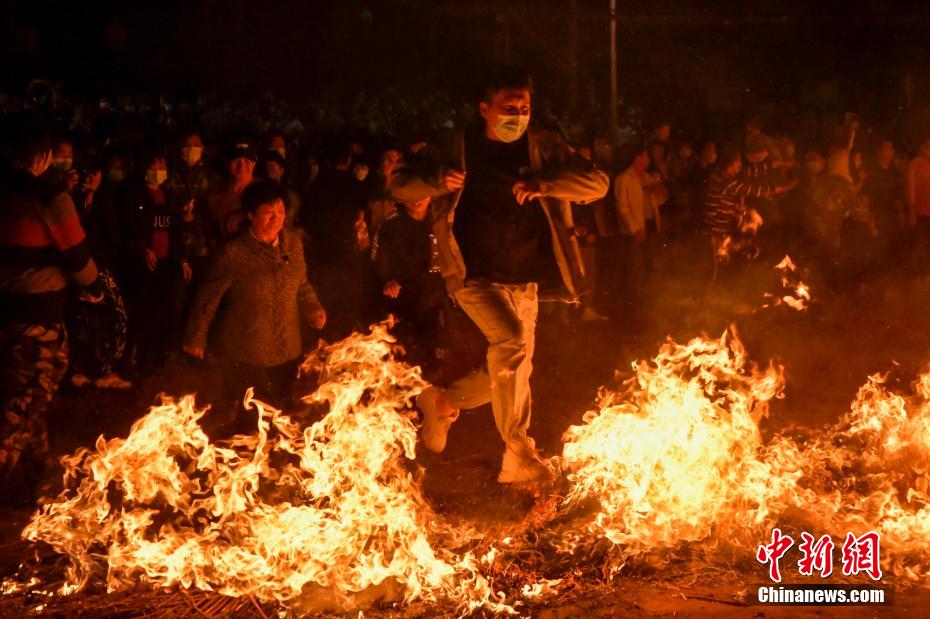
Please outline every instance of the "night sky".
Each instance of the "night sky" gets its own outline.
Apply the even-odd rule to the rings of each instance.
[[[224,94],[247,95],[269,89],[285,95],[317,95],[329,91],[351,92],[392,87],[418,93],[441,91],[464,96],[487,62],[506,60],[524,63],[535,72],[539,91],[565,105],[572,86],[580,107],[606,96],[608,80],[608,0],[576,0],[578,72],[572,80],[571,45],[572,3],[568,0],[498,2],[441,0],[344,0],[328,2],[281,0],[264,3],[240,0],[169,0],[157,3],[98,1],[90,3],[4,0],[2,86],[18,93],[32,76],[62,79],[70,91],[87,93],[216,91]],[[910,71],[918,96],[923,96],[929,59],[925,42],[930,34],[930,4],[894,2],[753,1],[728,2],[620,0],[620,93],[648,107],[714,107],[754,100],[798,98],[832,80],[839,95],[853,107],[871,106],[877,93],[901,95],[904,76]]]

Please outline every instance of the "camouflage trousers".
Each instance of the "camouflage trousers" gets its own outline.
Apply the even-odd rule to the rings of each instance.
[[[68,368],[68,348],[66,331],[63,324],[48,325],[20,324],[0,325],[0,398],[3,416],[0,420],[0,480],[24,473],[24,469],[44,465],[48,452],[48,444],[46,410]]]

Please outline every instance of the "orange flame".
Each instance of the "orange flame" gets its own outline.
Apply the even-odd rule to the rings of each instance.
[[[766,414],[769,401],[780,396],[784,385],[781,367],[770,365],[764,370],[750,362],[734,332],[717,339],[696,338],[684,346],[668,341],[653,362],[634,364],[635,374],[622,392],[602,392],[598,410],[587,413],[584,424],[566,431],[562,464],[573,486],[565,501],[570,505],[594,496],[600,505],[592,519],[571,525],[564,533],[564,549],[573,550],[602,537],[614,542],[625,558],[699,541],[711,560],[726,547],[748,557],[773,526],[795,527],[843,539],[847,531],[881,533],[884,570],[912,579],[930,578],[930,551],[926,550],[930,520],[930,371],[919,378],[913,399],[892,394],[875,375],[861,389],[850,410],[840,421],[798,440],[782,434],[763,444],[757,421]]]
[[[786,255],[774,268],[781,272],[781,284],[786,293],[779,297],[771,293],[764,293],[765,299],[774,299],[774,303],[762,305],[766,307],[784,305],[792,309],[802,312],[807,310],[812,299],[809,286],[802,281],[799,271],[790,257]]]
[[[386,325],[379,325],[368,335],[356,334],[325,351],[324,383],[307,401],[328,405],[329,413],[307,428],[247,395],[247,403],[258,411],[258,432],[221,446],[211,442],[197,423],[206,410],[197,409],[193,397],[167,398],[133,426],[127,439],[98,439],[95,452],[83,449],[65,461],[67,480],[73,487],[35,513],[23,534],[26,539],[43,541],[72,559],[65,594],[83,588],[94,574],[105,569],[108,590],[118,590],[140,581],[159,586],[177,585],[301,607],[327,595],[345,610],[354,606],[353,596],[379,588],[400,591],[405,601],[417,599],[453,601],[462,613],[481,607],[500,612],[512,610],[499,602],[478,569],[478,559],[460,548],[477,534],[449,526],[430,509],[406,463],[414,458],[417,430],[407,404],[425,385],[418,370],[393,360]]]

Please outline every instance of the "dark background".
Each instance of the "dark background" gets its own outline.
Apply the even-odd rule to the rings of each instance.
[[[509,2],[446,0],[270,0],[200,0],[59,2],[2,0],[0,89],[20,94],[32,76],[63,80],[69,92],[90,94],[215,92],[227,95],[254,95],[268,89],[285,96],[318,96],[325,91],[348,93],[394,87],[409,95],[441,91],[464,98],[487,62],[506,60],[528,64],[537,77],[537,89],[560,106],[587,111],[609,93],[609,0],[516,0]],[[619,0],[620,91],[628,102],[681,114],[700,107],[725,109],[785,100],[843,105],[866,114],[871,106],[923,101],[928,63],[930,3],[809,1]]]

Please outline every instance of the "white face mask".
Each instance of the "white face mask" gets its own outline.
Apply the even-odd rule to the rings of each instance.
[[[73,165],[73,159],[53,159],[50,166],[63,170],[70,170]]]
[[[283,158],[281,159],[286,159],[286,149],[283,147],[278,147],[274,148],[270,148],[269,150],[277,153]]]
[[[109,180],[116,182],[124,181],[125,177],[125,173],[124,170],[115,168],[109,170],[108,175]]]
[[[201,158],[203,150],[201,147],[193,146],[184,146],[181,150],[182,159],[189,166],[194,166]]]
[[[521,138],[528,127],[530,116],[528,115],[499,115],[497,118],[493,127],[493,131],[499,140],[506,142],[513,142]]]
[[[159,186],[163,184],[167,179],[167,171],[159,169],[149,169],[146,173],[146,182],[150,185]]]

